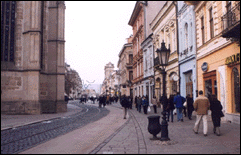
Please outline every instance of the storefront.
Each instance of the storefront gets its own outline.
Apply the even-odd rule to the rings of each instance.
[[[224,120],[233,122],[240,123],[240,48],[237,44],[233,43],[228,45],[197,60],[197,78],[198,90],[203,90],[206,97],[210,97],[208,96],[212,94],[216,94],[221,103],[223,107],[223,111],[225,114]]]

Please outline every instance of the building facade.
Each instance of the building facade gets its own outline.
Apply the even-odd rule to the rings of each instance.
[[[170,49],[170,55],[168,63],[168,65],[166,68],[166,93],[167,97],[172,94],[176,94],[179,89],[179,70],[178,61],[177,40],[177,35],[176,14],[176,6],[174,2],[175,1],[165,1],[165,2],[156,16],[150,24],[151,28],[153,32],[153,37],[154,51],[155,51],[161,46],[161,42],[163,41],[165,42],[165,46]],[[158,68],[159,68],[159,64],[160,66],[156,51],[155,53],[154,68],[155,66],[155,90],[156,88],[155,95],[156,95],[158,100],[159,100],[162,95],[163,91],[161,88],[162,84],[163,86],[162,79],[163,78]]]
[[[195,17],[194,6],[192,5],[188,5],[182,1],[178,1],[177,4],[178,8],[178,12],[177,16],[178,20],[178,33],[179,39],[178,37],[179,45],[179,58],[180,82],[180,94],[185,97],[189,94],[193,96],[193,99],[195,99],[197,94],[196,81],[196,44]]]
[[[197,48],[197,90],[203,90],[206,96],[208,97],[212,94],[215,94],[221,102],[225,116],[223,119],[229,121],[233,122],[240,123],[240,54],[240,1],[197,1],[189,3],[188,1],[184,1],[190,5],[194,5],[195,9],[196,20]]]
[[[67,106],[64,100],[64,94],[65,60],[64,56],[65,54],[65,42],[64,38],[65,24],[65,5],[64,1],[1,1],[1,112],[9,114],[35,114],[48,113],[63,112],[67,110]]]
[[[123,46],[118,56],[119,56],[118,67],[117,65],[120,78],[119,85],[121,95],[124,95],[133,97],[133,87],[132,83],[133,77],[133,68],[132,70],[133,62],[133,56],[132,39],[133,39],[131,35],[127,40],[127,43],[123,45]]]
[[[133,37],[132,41],[133,47],[133,80],[132,80],[134,92],[134,96],[140,96],[144,95],[144,91],[143,78],[144,74],[143,69],[143,51],[141,47],[141,44],[144,40],[144,16],[143,1],[137,1],[136,3],[130,19],[128,23],[128,25],[132,26],[133,32]]]
[[[141,44],[141,47],[143,51],[143,67],[144,75],[143,79],[144,91],[143,93],[149,97],[149,103],[151,103],[151,99],[152,99],[155,93],[154,91],[155,89],[154,69],[154,53],[153,38],[153,34],[149,25],[162,6],[164,5],[165,1],[145,1],[144,6],[144,40]]]

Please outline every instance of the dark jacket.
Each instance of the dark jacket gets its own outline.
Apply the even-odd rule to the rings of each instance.
[[[210,105],[211,115],[215,117],[221,117],[220,113],[221,113],[223,107],[222,106],[219,100],[215,99],[210,101]]]
[[[194,110],[193,103],[194,102],[192,97],[188,97],[186,98],[187,106],[187,110],[189,111],[193,111]]]
[[[171,94],[168,100],[167,110],[174,110],[175,108],[173,100],[174,100],[174,96],[172,95]]]
[[[127,97],[125,96],[123,96],[121,100],[121,106],[125,108],[129,108],[129,101]]]

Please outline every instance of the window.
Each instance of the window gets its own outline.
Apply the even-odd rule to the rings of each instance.
[[[132,81],[133,79],[133,71],[129,71],[129,80]]]
[[[133,64],[133,55],[131,53],[129,56],[129,64]]]
[[[236,113],[240,113],[240,81],[239,72],[237,68],[235,66],[232,71],[232,91],[233,89],[232,93],[233,91],[232,95],[233,101],[232,103],[234,103],[233,110]]]
[[[210,38],[212,39],[214,36],[214,28],[213,19],[212,6],[209,10],[209,14],[210,20],[209,19],[210,25]]]
[[[15,23],[15,15],[16,1],[1,1],[1,61],[5,61],[12,62],[14,61],[14,39],[15,33],[14,35]]]
[[[189,48],[188,47],[188,24],[186,22],[185,27],[185,49]]]
[[[217,95],[217,84],[216,75],[216,71],[214,71],[206,73],[203,75],[204,77],[205,89],[204,87],[205,95],[206,97],[210,97],[210,95]]]
[[[205,41],[205,37],[204,24],[204,17],[201,17],[201,29],[202,39],[202,43],[203,45]]]

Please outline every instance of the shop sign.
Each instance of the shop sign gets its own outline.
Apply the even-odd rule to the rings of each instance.
[[[225,63],[227,65],[233,64],[236,63],[240,63],[240,53],[236,53],[238,54],[235,54],[226,58]]]
[[[201,67],[202,71],[206,72],[208,70],[208,66],[207,62],[204,62]]]

